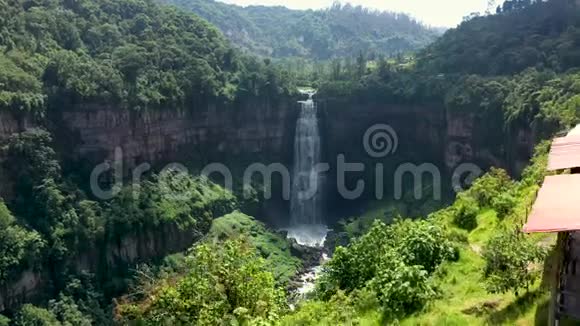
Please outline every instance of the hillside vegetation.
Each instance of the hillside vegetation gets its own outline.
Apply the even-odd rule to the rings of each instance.
[[[88,103],[99,103],[136,110],[172,108],[186,108],[210,100],[230,101],[242,97],[255,96],[274,97],[295,92],[294,88],[278,69],[259,60],[241,55],[231,47],[220,32],[201,18],[172,8],[159,5],[150,0],[96,0],[65,1],[61,0],[43,0],[39,1],[0,1],[0,108],[43,113],[48,106],[59,109],[64,106]]]
[[[337,2],[330,8],[323,10],[310,10],[304,11],[288,9],[284,7],[273,7],[257,6],[241,7],[222,3],[212,0],[161,0],[161,2],[175,5],[192,11],[214,24],[235,44],[256,54],[276,58],[299,57],[316,60],[355,56],[360,52],[392,56],[420,49],[433,41],[438,36],[438,32],[423,25],[407,15],[403,14],[376,11],[350,5],[342,5]]]
[[[78,166],[67,166],[56,149],[51,132],[39,127],[11,135],[1,145],[3,175],[11,176],[13,197],[0,201],[0,287],[2,291],[28,277],[38,280],[39,294],[26,302],[3,303],[0,325],[111,325],[115,324],[276,325],[427,325],[542,324],[547,318],[548,291],[555,257],[553,237],[523,235],[520,230],[535,194],[546,174],[548,139],[580,122],[580,82],[577,29],[580,24],[579,7],[571,0],[538,1],[510,0],[494,15],[470,19],[416,55],[389,58],[371,53],[393,54],[418,48],[429,42],[431,32],[405,16],[367,12],[359,8],[335,6],[327,10],[302,12],[280,8],[250,7],[245,9],[208,2],[190,1],[176,4],[199,7],[200,14],[217,24],[239,45],[263,55],[334,59],[320,64],[281,66],[274,61],[240,53],[217,28],[196,15],[147,0],[0,0],[0,110],[34,116],[41,126],[55,128],[48,115],[71,106],[97,103],[125,110],[186,110],[211,101],[234,102],[250,97],[278,101],[296,92],[296,85],[317,87],[319,98],[354,105],[372,104],[378,109],[426,104],[447,114],[463,114],[474,118],[473,134],[498,157],[509,156],[505,142],[518,136],[518,130],[527,130],[536,137],[537,150],[528,167],[517,179],[494,167],[457,196],[450,206],[426,216],[397,216],[395,207],[371,203],[372,210],[336,225],[348,238],[324,267],[314,293],[291,310],[285,287],[302,267],[302,262],[292,255],[292,243],[242,212],[245,201],[258,206],[258,198],[242,198],[205,178],[168,170],[145,176],[141,182],[122,187],[116,197],[104,202],[89,195],[87,182]],[[112,181],[104,178],[98,181],[108,186]],[[330,107],[324,114],[339,114]],[[354,24],[361,19],[369,25]]]
[[[580,65],[579,41],[580,37],[580,14],[574,1],[568,0],[534,1],[526,0],[512,0],[506,2],[502,8],[498,8],[498,13],[494,15],[474,18],[461,24],[457,29],[450,30],[418,55],[418,66],[429,72],[478,74],[485,75],[501,75],[517,73],[530,67],[563,71]]]

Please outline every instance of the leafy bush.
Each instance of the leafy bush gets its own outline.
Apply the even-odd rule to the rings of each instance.
[[[384,311],[391,316],[398,316],[418,310],[426,303],[435,296],[435,291],[429,281],[429,273],[419,265],[407,265],[395,252],[391,252],[382,256],[378,267],[376,276],[368,283],[368,287],[375,293]]]
[[[37,232],[27,230],[17,224],[15,219],[4,203],[0,201],[0,283],[6,282],[10,276],[21,268],[26,267],[31,267],[33,261],[38,262],[37,256],[45,244],[40,236]]]
[[[538,277],[540,271],[532,265],[542,262],[546,255],[546,250],[540,247],[526,235],[517,230],[504,231],[490,239],[483,250],[483,254],[486,264],[483,274],[486,284],[486,288],[491,293],[502,293],[514,291],[517,295],[522,288],[528,289]]]
[[[389,226],[380,221],[376,221],[368,233],[356,241],[347,248],[337,247],[333,258],[324,267],[325,272],[317,286],[317,291],[322,298],[329,298],[340,290],[344,290],[348,293],[367,288],[373,292],[385,311],[390,314],[406,313],[419,308],[434,296],[434,290],[429,282],[429,275],[445,260],[456,256],[455,248],[447,238],[445,231],[432,220],[413,221],[409,220],[403,220]]]
[[[453,207],[453,223],[458,227],[465,230],[470,231],[477,228],[477,216],[479,212],[479,207],[477,201],[469,196],[462,194],[458,198]]]
[[[245,214],[236,211],[213,220],[212,225],[206,237],[215,241],[223,240],[241,235],[245,236],[250,244],[256,248],[261,257],[265,259],[267,269],[272,272],[278,284],[286,284],[302,268],[302,263],[299,258],[293,257],[290,251],[290,244],[288,240],[280,235],[269,231],[264,224]]]
[[[522,184],[528,186],[534,185],[538,185],[538,186],[542,184],[547,173],[546,168],[548,161],[548,155],[552,141],[546,140],[537,145],[535,149],[534,154],[531,160],[531,164],[526,167],[522,174]]]
[[[452,258],[456,256],[456,249],[449,240],[447,232],[438,224],[430,220],[420,220],[416,221],[408,220],[401,220],[392,225],[392,233],[393,248],[402,258],[405,264],[413,266],[419,266],[430,274],[445,260]]]
[[[23,305],[15,319],[15,325],[20,326],[61,326],[61,324],[53,313],[46,309],[37,307],[33,305],[29,304]]]
[[[347,295],[343,292],[339,291],[328,300],[323,301],[315,300],[304,301],[297,307],[296,311],[282,318],[279,324],[284,326],[305,325],[356,325],[360,322],[359,318],[360,314],[353,306],[357,300]]]
[[[472,197],[476,200],[479,207],[492,207],[493,209],[494,200],[503,194],[513,190],[515,186],[515,184],[505,170],[492,167],[488,173],[476,180],[466,194]]]
[[[182,324],[215,325],[226,321],[234,323],[271,322],[278,318],[284,311],[285,301],[283,291],[276,287],[273,275],[266,270],[264,260],[258,257],[254,248],[243,239],[232,239],[221,243],[197,245],[190,254],[189,274],[175,282],[169,280],[159,287],[143,303],[128,303],[117,306],[117,316],[123,322],[140,322],[148,325],[173,323]]]
[[[509,215],[510,215],[514,208],[516,204],[517,200],[515,196],[510,192],[505,192],[496,197],[492,201],[492,207],[497,213],[500,218],[504,218]]]

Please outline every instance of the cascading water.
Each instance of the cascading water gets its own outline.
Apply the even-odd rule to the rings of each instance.
[[[302,91],[309,96],[308,100],[299,102],[301,106],[300,116],[297,122],[294,149],[294,165],[291,196],[290,225],[288,237],[296,239],[298,243],[314,247],[323,245],[327,233],[327,228],[323,223],[321,212],[322,178],[317,169],[320,159],[321,144],[319,130],[316,104],[312,98],[315,92],[311,91]]]

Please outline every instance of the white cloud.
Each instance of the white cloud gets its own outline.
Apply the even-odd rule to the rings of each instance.
[[[463,17],[468,15],[473,12],[485,12],[488,6],[488,0],[381,0],[352,0],[343,2],[349,2],[354,5],[361,5],[366,7],[397,12],[403,12],[408,13],[420,20],[429,25],[436,26],[454,27],[461,22]],[[280,5],[295,9],[317,9],[329,7],[334,1],[332,0],[220,0],[224,2],[237,4],[242,6],[253,5]],[[501,0],[497,0],[496,3],[504,2]]]

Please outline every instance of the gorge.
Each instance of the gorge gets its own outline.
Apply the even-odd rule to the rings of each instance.
[[[338,4],[325,10],[303,11],[264,7],[241,8],[197,0],[82,0],[0,1],[0,313],[0,325],[40,325],[193,324],[283,325],[390,324],[534,324],[547,316],[554,238],[524,235],[519,231],[543,177],[549,144],[544,142],[580,122],[578,42],[580,13],[574,0],[535,1],[509,0],[494,13],[471,17],[442,35],[405,16]],[[368,136],[377,126],[388,127],[389,140]],[[460,173],[466,164],[484,174],[475,180]],[[171,3],[199,13],[223,30],[192,13],[164,4]],[[100,197],[95,188],[113,190],[111,198]],[[302,297],[290,312],[291,292]],[[282,29],[272,22],[274,16],[288,20]],[[381,156],[369,150],[369,143],[387,151]],[[353,199],[343,191],[361,188]]]

